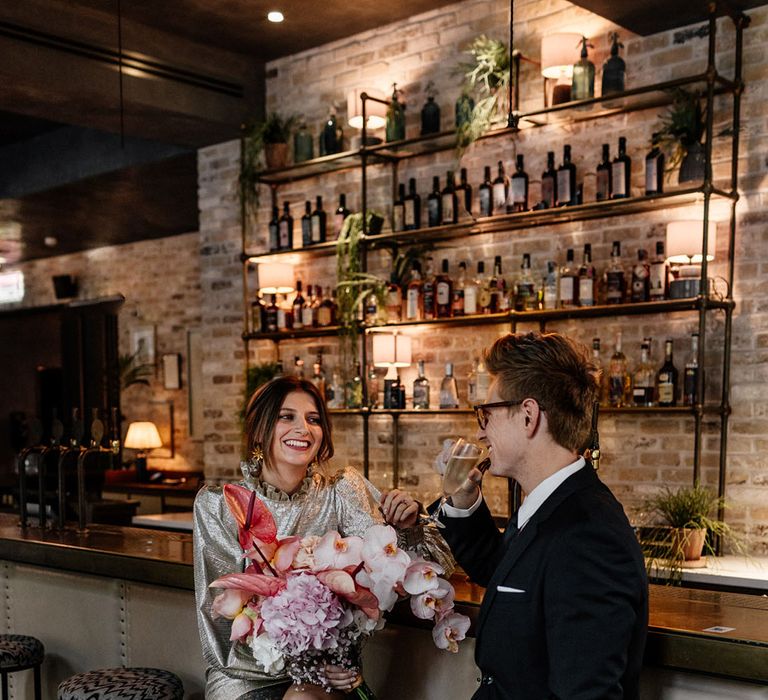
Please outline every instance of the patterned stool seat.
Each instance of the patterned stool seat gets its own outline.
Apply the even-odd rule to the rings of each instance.
[[[2,634],[0,638],[0,670],[6,671],[21,670],[41,664],[44,658],[44,646],[39,640],[31,636],[10,634]]]
[[[183,684],[176,675],[166,670],[151,668],[114,668],[93,671],[77,674],[62,682],[58,688],[58,700],[183,700]]]

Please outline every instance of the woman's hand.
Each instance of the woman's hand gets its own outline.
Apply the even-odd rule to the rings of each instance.
[[[403,529],[413,527],[417,522],[420,509],[420,505],[407,493],[394,488],[393,490],[383,493],[380,502],[380,509],[387,523],[398,529]]]
[[[351,670],[340,666],[326,664],[324,668],[324,672],[330,686],[336,690],[345,691],[350,691],[360,683],[357,682],[361,679],[359,671],[354,669]]]

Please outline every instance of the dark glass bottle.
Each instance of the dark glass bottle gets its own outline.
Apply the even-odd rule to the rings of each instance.
[[[490,166],[485,166],[484,171],[484,180],[479,187],[479,214],[483,217],[491,216],[493,211],[493,203],[491,175],[491,171]]]
[[[308,130],[306,124],[303,120],[294,136],[294,163],[300,163],[314,158],[313,145],[313,140],[312,136]]]
[[[293,246],[293,217],[290,215],[289,202],[285,201],[284,206],[283,213],[279,220],[279,249],[284,250],[291,249]]]
[[[612,178],[611,197],[614,199],[630,197],[631,166],[631,159],[626,153],[626,137],[619,137],[618,154],[614,159],[612,165]]]
[[[433,176],[433,182],[432,189],[427,198],[428,224],[429,227],[439,226],[442,222],[441,190],[440,189],[439,176]]]
[[[449,275],[449,261],[446,259],[442,259],[442,270],[441,274],[437,276],[435,285],[436,315],[437,318],[450,318],[452,309],[452,281]]]
[[[251,333],[255,334],[265,332],[266,326],[265,311],[266,307],[263,301],[258,297],[251,303]]]
[[[430,320],[436,317],[436,284],[437,280],[435,276],[433,258],[428,255],[425,261],[425,266],[421,288],[422,303],[423,311],[423,319]]]
[[[560,275],[560,305],[565,308],[573,307],[578,305],[578,294],[579,286],[578,271],[574,262],[574,249],[568,248],[566,256],[566,264],[561,268]]]
[[[596,199],[599,201],[610,199],[611,197],[612,178],[611,173],[611,163],[609,151],[609,144],[602,144],[602,160],[598,165],[596,171]]]
[[[270,296],[270,303],[264,308],[265,328],[266,332],[277,332],[278,328],[277,318],[278,314],[277,297],[276,293]]]
[[[515,286],[515,300],[514,307],[516,311],[521,311],[534,310],[537,304],[536,295],[535,283],[532,277],[530,255],[529,253],[524,253],[521,266],[521,272]]]
[[[557,170],[557,202],[558,206],[573,205],[577,204],[576,177],[576,167],[571,161],[571,146],[566,144],[564,148],[563,162]]]
[[[626,66],[625,62],[619,55],[619,49],[624,46],[619,42],[618,33],[614,32],[610,34],[611,43],[610,57],[604,62],[602,73],[602,90],[601,94],[604,96],[612,93],[623,92],[625,89],[625,82]]]
[[[685,363],[683,385],[683,403],[687,406],[693,406],[701,400],[698,394],[698,384],[700,368],[698,360],[698,353],[699,333],[693,333],[691,337],[691,354],[689,360]]]
[[[330,155],[341,151],[342,135],[342,130],[340,126],[337,122],[335,111],[332,109],[323,127],[321,135],[321,155]]]
[[[440,109],[433,96],[429,95],[426,102],[421,111],[421,135],[423,136],[440,132]]]
[[[401,140],[405,138],[405,104],[400,101],[401,91],[397,89],[396,82],[393,86],[393,93],[387,111],[385,132],[386,138],[386,142]]]
[[[278,207],[276,205],[273,209],[272,217],[268,224],[269,240],[269,251],[275,251],[280,249],[279,227],[279,220],[280,216]]]
[[[454,171],[447,171],[446,184],[441,194],[441,214],[442,224],[453,224],[458,222],[458,200],[455,186]]]
[[[317,195],[315,209],[312,213],[311,218],[311,240],[313,244],[321,243],[326,240],[327,230],[327,217],[323,207],[322,197]]]
[[[624,269],[621,260],[621,245],[620,241],[613,241],[610,264],[605,273],[605,304],[620,304],[624,302],[626,287],[626,282]]]
[[[650,267],[647,259],[648,255],[646,249],[638,249],[638,259],[632,270],[630,297],[631,302],[642,302],[649,301],[650,283]]]
[[[658,133],[654,133],[652,139],[652,147],[645,159],[645,195],[655,195],[663,192],[663,185],[665,162],[665,158],[664,154],[659,147],[659,137]]]
[[[657,384],[658,405],[664,407],[676,406],[677,404],[679,373],[674,364],[673,357],[673,339],[667,339],[665,343],[665,359],[664,363],[657,373]]]
[[[303,286],[301,280],[296,280],[296,294],[292,302],[293,322],[293,327],[295,330],[299,330],[303,329],[304,313],[304,309],[306,305],[306,301],[303,295]]]
[[[301,219],[302,241],[302,246],[305,247],[311,245],[312,241],[312,229],[311,220],[312,208],[311,201],[305,201],[305,212]]]
[[[415,178],[409,178],[409,191],[404,200],[404,230],[414,230],[421,227],[421,199],[416,190],[416,182]]]
[[[669,269],[665,256],[665,245],[664,241],[657,241],[656,246],[656,254],[650,265],[649,276],[649,297],[650,301],[657,301],[667,299]]]
[[[392,232],[398,232],[404,230],[405,185],[403,183],[399,183],[398,188],[398,195],[393,204],[392,217]]]
[[[591,244],[588,243],[584,245],[583,260],[578,272],[578,302],[579,306],[594,306],[596,303],[595,295],[596,275],[596,271],[592,261],[592,255]]]
[[[472,186],[468,183],[467,176],[467,168],[462,167],[460,171],[460,183],[456,190],[459,205],[460,209],[462,206],[464,210],[462,213],[471,214],[472,202]]]
[[[527,174],[524,169],[524,155],[517,155],[516,162],[516,171],[511,177],[511,186],[510,184],[512,203],[512,212],[518,212],[527,211],[528,207],[528,199],[529,179]]]
[[[547,152],[547,165],[546,170],[542,173],[541,182],[541,192],[542,200],[547,208],[553,208],[557,202],[557,172],[555,168],[554,152]]]
[[[503,162],[499,160],[497,166],[497,177],[494,179],[492,189],[492,214],[502,214],[506,213],[506,203],[508,195],[508,183],[504,169]]]
[[[339,204],[334,213],[334,238],[338,239],[344,224],[345,219],[349,216],[350,212],[346,206],[346,195],[342,192],[339,196]]]

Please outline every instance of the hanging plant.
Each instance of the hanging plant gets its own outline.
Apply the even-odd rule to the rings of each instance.
[[[705,115],[698,95],[692,93],[681,88],[674,90],[672,103],[666,114],[661,117],[662,121],[660,127],[656,129],[658,142],[667,155],[667,169],[672,170],[679,166],[684,158],[691,149],[700,144],[706,129]]]

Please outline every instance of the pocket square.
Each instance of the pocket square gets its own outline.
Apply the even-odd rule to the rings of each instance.
[[[502,585],[497,585],[497,591],[504,593],[525,593],[526,591],[521,589]]]

